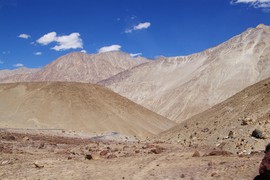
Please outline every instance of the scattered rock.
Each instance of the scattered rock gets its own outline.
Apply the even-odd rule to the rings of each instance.
[[[263,139],[263,132],[260,130],[256,129],[252,132],[251,136],[252,134],[252,138],[253,137],[260,139]]]
[[[85,159],[90,160],[94,159],[93,158],[91,154],[86,154],[85,157]]]
[[[155,154],[159,154],[162,153],[163,149],[162,151],[162,148],[157,148],[159,147],[152,149],[151,148],[150,152]]]
[[[6,161],[2,161],[1,164],[2,165],[12,164],[11,163],[11,161],[9,160],[4,160]]]
[[[185,175],[183,174],[181,174],[180,178],[185,178]]]
[[[197,150],[196,149],[192,156],[193,157],[200,157],[200,152]]]
[[[116,158],[118,157],[114,154],[111,154],[107,156],[107,159],[111,159]]]
[[[233,131],[230,131],[228,135],[228,138],[233,138],[235,134]]]
[[[29,141],[30,140],[29,137],[25,136],[22,140],[25,141]]]
[[[139,150],[135,150],[136,155],[137,154],[141,152]]]
[[[106,156],[109,152],[108,150],[104,150],[100,152],[101,157],[102,156]]]
[[[211,177],[213,177],[217,176],[217,173],[215,172],[214,171],[211,175]]]
[[[244,126],[252,124],[254,124],[255,121],[251,118],[245,117],[247,118],[242,119],[241,125]]]
[[[206,156],[229,156],[233,154],[233,153],[223,150],[215,150],[211,151],[208,155],[207,153]]]
[[[12,135],[5,135],[7,136],[3,136],[2,139],[9,141],[13,141],[16,140],[16,137]]]
[[[35,167],[36,168],[40,168],[38,169],[44,168],[44,165],[42,165],[37,162],[33,163]]]
[[[200,131],[202,132],[208,132],[209,130],[209,128],[205,128]]]

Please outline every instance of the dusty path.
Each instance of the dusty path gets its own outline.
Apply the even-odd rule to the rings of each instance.
[[[213,179],[230,179],[245,180],[252,179],[257,173],[258,166],[263,155],[262,153],[242,157],[234,156],[201,156],[212,150],[209,148],[198,148],[201,155],[200,157],[192,157],[194,149],[184,148],[177,145],[158,143],[154,144],[144,143],[102,142],[96,142],[85,139],[44,135],[37,135],[0,132],[0,179],[116,179],[132,179],[136,180],[141,179],[156,179],[186,179],[190,180]],[[93,159],[89,160],[84,158],[86,154],[91,154]]]

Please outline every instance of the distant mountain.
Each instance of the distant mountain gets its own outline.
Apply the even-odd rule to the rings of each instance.
[[[14,79],[14,81],[17,81],[22,79],[23,78],[19,76],[23,75],[27,80],[28,76],[31,76],[31,74],[36,72],[40,70],[39,68],[29,68],[21,67],[23,68],[19,68],[14,70],[0,70],[0,82],[6,81],[8,79]],[[17,79],[19,80],[16,80]]]
[[[127,135],[143,138],[159,133],[175,125],[175,123],[111,91],[106,88],[96,85],[79,83],[57,82],[42,82],[38,83],[33,82],[29,83],[20,83],[0,84],[0,128],[27,128],[63,129],[96,134],[107,132],[118,132]]]
[[[216,146],[232,152],[244,153],[242,152],[250,153],[251,151],[264,150],[265,146],[269,143],[270,135],[270,78],[269,78],[243,90],[225,101],[201,113],[194,116],[182,123],[158,135],[153,139],[163,140],[182,144],[187,146],[192,145],[205,145]],[[256,128],[261,136],[261,137],[257,139],[251,136]]]
[[[38,71],[32,74],[24,73],[20,74],[20,76],[16,73],[10,76],[3,78],[2,79],[0,70],[0,82],[22,82],[29,81],[27,82],[40,81],[59,81],[80,82],[95,83],[102,80],[110,77],[119,73],[123,71],[131,68],[142,63],[148,62],[148,60],[144,58],[140,57],[135,58],[126,53],[122,52],[114,51],[115,52],[110,52],[95,54],[87,54],[79,52],[70,53],[59,58]]]
[[[260,25],[255,28],[251,28],[239,35],[232,38],[226,42],[202,52],[186,56],[172,57],[159,59],[150,63],[143,64],[122,72],[117,75],[110,78],[99,83],[143,106],[168,118],[177,122],[181,122],[196,114],[197,114],[221,102],[250,85],[270,77],[270,27],[265,25]]]

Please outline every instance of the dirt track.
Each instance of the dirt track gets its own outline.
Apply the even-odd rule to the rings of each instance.
[[[192,157],[194,151],[193,147],[187,148],[183,148],[177,145],[167,144],[158,142],[154,143],[137,143],[111,142],[97,142],[87,139],[53,136],[42,134],[38,135],[19,133],[1,132],[0,133],[0,179],[137,179],[219,179],[244,179],[242,180],[252,179],[256,175],[259,164],[263,156],[263,153],[254,154],[249,156],[239,157],[234,155],[202,156],[214,150],[209,147],[197,147],[200,153],[200,157]],[[91,160],[85,159],[86,154],[93,156]]]

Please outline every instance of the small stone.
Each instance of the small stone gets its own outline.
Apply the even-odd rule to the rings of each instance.
[[[104,150],[100,152],[101,157],[102,156],[106,156],[109,152],[108,150]]]
[[[228,156],[233,154],[233,153],[223,150],[215,150],[211,151],[208,155],[209,156]]]
[[[185,178],[185,175],[183,174],[182,173],[180,177],[182,178]]]
[[[116,158],[118,157],[114,154],[111,154],[107,156],[107,159],[111,159]]]
[[[156,149],[151,149],[150,153],[151,152],[155,154],[159,154],[163,151],[162,150],[161,148],[154,148]]]
[[[22,140],[25,141],[29,141],[30,140],[29,137],[25,136]]]
[[[233,138],[234,136],[234,132],[232,131],[230,131],[228,135],[229,138]]]
[[[44,168],[44,165],[41,165],[37,162],[34,163],[35,168],[40,168],[38,169]]]
[[[192,156],[193,157],[200,157],[200,152],[197,150],[196,149]]]
[[[217,175],[217,173],[215,172],[211,174],[211,177],[213,177]]]
[[[252,132],[252,136],[256,138],[261,139],[263,138],[263,132],[257,129],[256,129]]]
[[[85,157],[85,159],[90,160],[94,159],[93,158],[91,154],[86,154]]]

